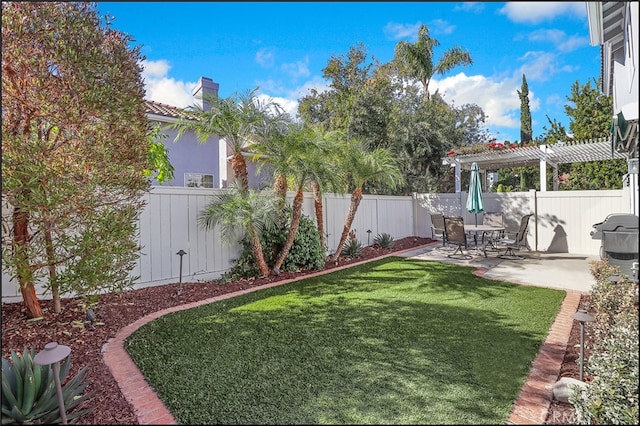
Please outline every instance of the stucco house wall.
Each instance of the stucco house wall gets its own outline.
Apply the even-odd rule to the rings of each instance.
[[[170,127],[179,120],[181,109],[173,106],[152,101],[146,101],[147,116],[153,124],[159,123],[161,127],[161,132],[167,136],[163,141],[167,149],[170,161],[174,169],[174,179],[161,184],[154,179],[152,184],[159,186],[170,186],[187,187],[192,186],[198,181],[201,185],[204,181],[210,188],[224,188],[233,183],[233,171],[230,164],[233,153],[224,140],[213,134],[206,142],[201,143],[192,131],[184,132],[180,138],[176,139],[177,129]],[[251,155],[246,153],[245,157],[249,178],[249,187],[254,188],[262,188],[272,183],[272,173],[266,165],[259,172],[257,164],[251,161]],[[205,110],[211,108],[203,100],[202,94],[218,94],[219,85],[207,77],[200,77],[199,81],[193,92],[194,98],[194,104]]]

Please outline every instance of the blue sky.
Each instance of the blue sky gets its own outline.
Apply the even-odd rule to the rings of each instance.
[[[546,115],[568,126],[564,108],[573,83],[577,81],[582,85],[599,77],[600,69],[600,47],[590,45],[585,2],[208,2],[98,2],[98,10],[113,17],[112,27],[131,36],[145,57],[144,72],[147,99],[181,107],[193,105],[192,90],[201,76],[209,77],[220,85],[219,94],[223,97],[259,87],[259,94],[274,100],[292,114],[297,110],[297,101],[312,88],[323,90],[328,84],[321,72],[331,57],[343,55],[360,42],[366,47],[369,59],[374,57],[381,62],[391,61],[397,43],[402,40],[414,42],[420,24],[426,24],[432,37],[441,44],[433,49],[436,61],[450,47],[459,46],[471,53],[474,65],[456,67],[444,76],[435,75],[430,85],[430,92],[438,89],[448,102],[458,106],[471,103],[479,105],[487,115],[487,128],[499,141],[520,139],[520,101],[517,92],[521,87],[523,73],[527,79],[534,137],[543,133],[543,126],[549,127]]]

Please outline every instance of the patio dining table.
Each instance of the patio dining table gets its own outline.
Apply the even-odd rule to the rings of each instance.
[[[476,248],[478,247],[478,233],[483,233],[481,234],[500,232],[505,231],[505,226],[480,224],[479,225],[465,224],[464,227],[465,233],[470,234],[474,234],[474,240]],[[485,258],[487,257],[487,245],[491,246],[493,249],[497,249],[492,238],[488,238],[486,241],[483,237],[481,242],[482,248],[481,248]]]

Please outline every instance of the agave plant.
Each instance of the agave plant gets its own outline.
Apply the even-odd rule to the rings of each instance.
[[[374,239],[374,245],[378,246],[382,248],[389,248],[387,249],[393,248],[394,244],[394,239],[390,234],[386,233],[382,233],[377,235]]]
[[[352,258],[357,258],[361,256],[363,247],[361,243],[355,238],[349,238],[345,244],[342,253],[345,257]]]
[[[59,409],[55,385],[53,369],[50,365],[45,366],[34,364],[35,350],[25,348],[22,354],[12,350],[10,356],[12,362],[2,357],[2,424],[49,424],[61,422],[61,414]],[[71,365],[71,354],[60,364],[60,382],[65,383],[62,387],[63,400],[69,424],[91,411],[91,408],[81,409],[82,403],[89,400],[92,394],[82,394],[88,385],[85,381],[87,367],[82,368],[77,375],[65,384]]]

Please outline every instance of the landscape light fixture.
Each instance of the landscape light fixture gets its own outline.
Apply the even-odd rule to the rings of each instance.
[[[596,319],[591,315],[587,313],[587,311],[583,309],[579,309],[576,313],[572,314],[572,318],[580,322],[580,371],[579,380],[583,382],[584,358],[584,324],[587,322],[592,322]]]
[[[180,296],[182,293],[182,274],[183,260],[183,256],[188,253],[181,249],[176,254],[180,256],[179,279],[179,288],[177,292],[177,296]]]
[[[367,232],[368,236],[367,245],[370,245],[370,236],[372,232],[369,228],[366,232]]]
[[[35,355],[33,362],[38,365],[52,365],[59,409],[61,420],[61,424],[67,424],[67,419],[60,377],[60,362],[69,356],[71,352],[70,346],[60,345],[56,342],[51,342],[46,344],[44,350]]]
[[[179,283],[182,283],[182,269],[183,261],[182,263],[183,257],[184,255],[188,253],[181,249],[180,251],[176,253],[176,254],[180,256],[180,270]]]

